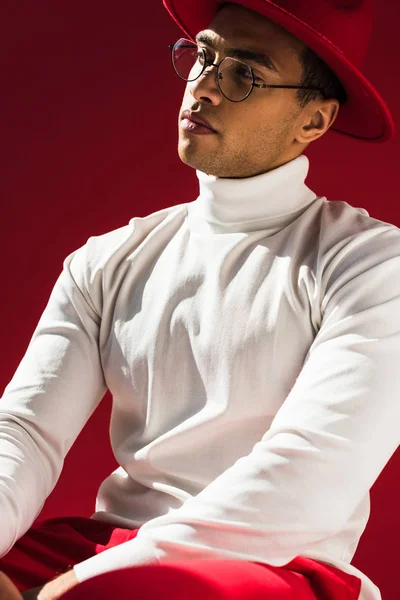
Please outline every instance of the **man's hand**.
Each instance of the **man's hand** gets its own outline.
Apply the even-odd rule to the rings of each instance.
[[[19,591],[16,587],[12,582],[4,573],[0,572],[0,600],[22,600],[22,597]]]
[[[44,586],[37,597],[38,600],[56,600],[66,592],[77,585],[79,582],[77,578],[73,569],[64,574],[49,582]],[[14,600],[14,597],[10,596],[10,600]],[[19,597],[15,597],[15,600],[19,600]],[[4,600],[3,599],[0,595],[0,600]],[[8,597],[5,597],[5,600],[8,600]]]

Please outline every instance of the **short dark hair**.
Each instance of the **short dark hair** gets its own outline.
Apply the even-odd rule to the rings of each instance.
[[[302,76],[299,85],[304,86],[319,87],[325,91],[322,93],[318,91],[298,89],[296,95],[296,100],[302,109],[312,100],[329,99],[337,99],[341,106],[347,101],[347,94],[342,84],[336,75],[324,61],[309,47],[305,45],[299,56],[300,62],[302,66]]]

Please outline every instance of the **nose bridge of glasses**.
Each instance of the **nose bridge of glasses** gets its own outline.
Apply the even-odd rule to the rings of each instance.
[[[204,66],[203,70],[201,74],[202,75],[207,75],[211,72],[216,78],[221,77],[221,74],[222,70],[220,67],[224,59],[223,59],[218,63],[213,63],[210,59],[210,61],[206,60]],[[211,71],[213,67],[216,67],[215,71]]]
[[[216,69],[214,73],[217,79],[222,79],[224,70],[236,62],[237,63],[241,62],[233,58],[228,56],[224,57],[218,62],[213,62],[212,60],[208,60],[206,54],[205,50],[203,48],[204,63],[203,68],[199,76],[200,77],[207,74],[212,73],[212,68],[215,67]],[[208,73],[205,72],[208,70]]]
[[[221,78],[221,71],[220,67],[221,63],[225,60],[223,58],[219,63],[215,63],[214,64],[212,60],[208,60],[206,54],[205,50],[203,50],[203,55],[204,63],[201,71],[196,79],[197,81],[205,76],[208,76],[211,72],[216,79]],[[212,71],[213,67],[216,67],[215,71]]]

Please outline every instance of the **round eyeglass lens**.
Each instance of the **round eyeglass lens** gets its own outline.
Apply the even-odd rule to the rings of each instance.
[[[253,81],[253,76],[250,67],[241,61],[227,56],[221,63],[219,71],[219,83],[222,93],[229,99],[233,101],[241,101],[250,93]],[[181,39],[174,45],[172,58],[174,68],[179,77],[187,81],[193,81],[197,79],[202,71],[204,62],[204,55],[202,50],[188,40]]]

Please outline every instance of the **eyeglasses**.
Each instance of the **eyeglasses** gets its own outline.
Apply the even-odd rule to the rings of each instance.
[[[175,44],[168,46],[171,51],[171,56],[173,67],[177,75],[182,79],[186,81],[194,81],[202,75],[208,65],[217,67],[217,81],[220,91],[227,99],[233,102],[240,102],[246,99],[255,87],[262,89],[274,88],[302,89],[320,91],[324,96],[324,91],[320,88],[315,87],[284,85],[275,85],[269,84],[264,82],[265,76],[262,78],[256,76],[250,66],[238,59],[231,57],[226,57],[221,60],[219,64],[215,64],[207,60],[206,52],[205,48],[201,48],[189,40],[181,37]]]

